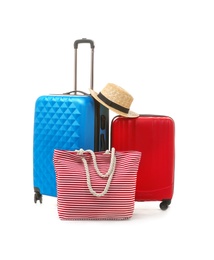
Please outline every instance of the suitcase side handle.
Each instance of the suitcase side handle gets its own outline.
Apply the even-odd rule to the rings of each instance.
[[[79,40],[76,40],[74,43],[75,56],[74,61],[74,88],[75,94],[77,91],[77,54],[78,44],[83,43],[89,43],[91,46],[91,72],[90,83],[90,87],[93,91],[93,87],[94,71],[94,50],[95,46],[93,41],[89,39],[83,38]]]

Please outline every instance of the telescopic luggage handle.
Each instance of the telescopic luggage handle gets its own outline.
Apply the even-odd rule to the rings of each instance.
[[[76,95],[77,89],[77,54],[78,44],[85,43],[89,43],[91,47],[91,75],[90,84],[90,88],[93,89],[93,85],[94,71],[94,50],[95,46],[93,40],[88,39],[84,38],[77,40],[74,43],[75,56],[74,63],[74,91]]]

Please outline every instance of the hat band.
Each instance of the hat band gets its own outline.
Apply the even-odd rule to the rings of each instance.
[[[120,111],[124,113],[127,113],[127,115],[129,111],[130,110],[122,106],[115,103],[107,98],[100,92],[97,96],[105,103],[115,109]]]

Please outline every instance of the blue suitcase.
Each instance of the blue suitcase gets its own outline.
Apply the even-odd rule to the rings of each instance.
[[[47,95],[41,96],[36,100],[35,107],[34,122],[33,145],[33,171],[34,193],[34,203],[38,200],[42,203],[42,195],[57,196],[56,187],[56,179],[53,162],[53,155],[54,149],[58,149],[73,150],[82,148],[85,149],[90,149],[94,151],[102,151],[108,149],[109,143],[109,110],[104,106],[99,103],[89,94],[77,90],[77,51],[79,43],[89,43],[91,47],[91,87],[93,90],[94,44],[93,40],[82,38],[84,39],[74,41],[75,58],[74,91],[58,95]]]

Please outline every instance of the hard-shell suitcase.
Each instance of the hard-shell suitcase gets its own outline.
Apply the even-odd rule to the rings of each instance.
[[[174,190],[174,177],[175,155],[175,126],[174,121],[171,117],[154,115],[141,115],[136,118],[128,118],[117,116],[112,119],[111,126],[111,147],[113,147],[117,150],[136,150],[141,151],[142,155],[138,172],[137,177],[135,201],[161,201],[160,208],[163,210],[167,209],[171,202]]]
[[[54,149],[69,150],[82,149],[90,149],[94,151],[103,151],[108,149],[109,127],[109,110],[105,107],[97,102],[92,96],[81,91],[77,91],[77,54],[78,44],[83,43],[89,43],[91,47],[91,88],[93,89],[94,46],[94,42],[91,40],[83,38],[74,42],[75,58],[74,83],[74,91],[58,95],[48,95],[40,96],[36,101],[35,106],[33,144],[33,169],[34,195],[35,204],[39,199],[42,204],[42,195],[57,196],[56,185],[56,177],[53,162],[53,155]]]

